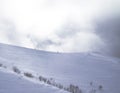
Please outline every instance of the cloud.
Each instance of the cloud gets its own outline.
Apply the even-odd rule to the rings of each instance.
[[[42,39],[40,39],[30,35],[27,36],[30,41],[36,50],[37,49],[48,50],[46,49],[50,46],[56,46],[56,47],[61,45],[60,42],[56,42],[51,39],[46,39],[48,38]]]
[[[55,34],[59,41],[61,43],[60,48],[62,48],[63,52],[84,52],[99,51],[103,46],[104,48],[104,42],[102,42],[102,39],[96,34],[92,28],[86,26],[85,28],[83,27],[81,27],[81,25],[72,21],[69,20],[69,21],[63,24],[63,26],[61,26],[61,27],[58,31],[57,30]]]
[[[59,30],[58,30],[53,34],[45,38],[41,38],[41,39],[36,37],[32,35],[28,35],[28,39],[30,39],[30,40],[33,45],[35,49],[39,49],[51,51],[70,52],[84,52],[99,51],[102,46],[103,48],[104,44],[100,38],[100,37],[97,36],[94,32],[95,31],[91,31],[89,27],[88,29],[86,28],[84,29],[79,26],[78,25],[78,24],[71,22],[72,23],[66,22],[68,23],[63,24],[63,26],[61,26]]]
[[[2,19],[0,19],[0,34],[1,36],[0,41],[6,43],[14,44],[15,42],[15,44],[19,43],[18,32],[17,34],[16,29],[14,23],[13,23],[10,21]]]
[[[16,29],[16,25],[13,23],[14,22],[8,19],[2,18],[4,19],[0,19],[0,35],[1,39],[0,37],[0,43],[12,44],[13,45],[22,46],[30,48],[34,48],[33,47],[30,41],[28,40],[30,39],[27,39],[26,35],[22,34],[18,31]]]
[[[63,27],[61,27],[57,32],[56,30],[56,34],[58,37],[63,39],[64,37],[64,39],[67,38],[71,37],[71,38],[75,36],[73,35],[76,35],[79,31],[79,27],[77,28],[75,24],[74,26],[71,24],[66,24],[68,25],[63,25]]]
[[[110,41],[111,36],[113,39],[113,36],[118,38],[119,36],[118,32],[116,33],[112,33],[109,31],[111,33],[110,37],[105,37],[105,36],[108,32],[105,30],[114,29],[115,31],[115,27],[111,27],[114,25],[113,20],[109,19],[110,22],[106,22],[108,17],[110,18],[114,16],[119,15],[120,1],[118,0],[65,0],[50,0],[52,1],[46,0],[0,0],[0,18],[2,21],[0,20],[0,42],[4,43],[8,43],[16,45],[21,46],[38,49],[53,51],[74,52],[83,52],[98,51],[105,52],[101,50],[103,49],[107,51],[113,51],[113,48],[109,48],[112,47],[118,46],[118,42],[113,44],[109,45],[108,41]],[[113,24],[110,24],[110,27],[108,27],[108,23],[112,22]],[[104,28],[102,33],[101,31],[103,27]],[[102,22],[99,20],[103,20]],[[116,41],[117,39],[113,40]]]
[[[117,17],[115,16],[113,16],[109,18],[107,18],[103,20],[102,19],[98,21],[97,20],[96,27],[96,34],[97,32],[102,39],[103,37],[103,39],[107,46],[108,47],[103,49],[105,50],[103,50],[106,54],[115,56],[120,57],[120,16],[117,15]]]

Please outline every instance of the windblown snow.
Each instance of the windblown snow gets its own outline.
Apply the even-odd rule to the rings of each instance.
[[[59,53],[42,51],[24,48],[22,47],[13,46],[4,44],[0,44],[0,93],[120,93],[120,59],[112,57],[104,56],[100,54],[94,53]]]

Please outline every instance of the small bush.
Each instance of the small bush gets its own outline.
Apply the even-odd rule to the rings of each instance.
[[[34,77],[31,73],[25,72],[24,74],[26,77],[33,78]]]
[[[0,62],[0,67],[7,68],[6,66],[1,63]]]
[[[74,93],[82,93],[82,92],[79,88],[79,87],[71,84],[68,89],[69,92]]]
[[[59,84],[58,83],[58,87],[59,89],[63,89],[63,85]]]
[[[38,77],[39,81],[43,82],[49,85],[51,85],[60,89],[62,89],[71,93],[82,93],[81,89],[79,89],[79,87],[71,84],[69,87],[64,87],[62,84],[56,83],[54,79],[52,78],[48,79],[44,77],[40,76]]]
[[[57,85],[57,83],[55,82],[51,84],[56,87]]]
[[[39,75],[39,80],[42,81],[42,78],[44,77],[40,76]]]
[[[21,72],[17,67],[13,67],[13,71],[18,74],[22,73]]]
[[[50,80],[47,80],[47,84],[51,85],[52,83],[51,84]]]
[[[98,90],[100,90],[104,89],[103,88],[102,84],[101,86],[100,84],[98,88],[100,89]]]
[[[45,82],[46,84],[47,80],[46,78],[45,78],[43,78],[43,82]]]
[[[4,65],[0,63],[0,67],[2,67]]]
[[[66,91],[69,91],[68,88],[64,87],[63,89]]]
[[[39,80],[45,82],[43,83],[47,83],[47,79],[41,76],[39,76]]]
[[[90,86],[94,85],[93,84],[93,82],[90,82]]]

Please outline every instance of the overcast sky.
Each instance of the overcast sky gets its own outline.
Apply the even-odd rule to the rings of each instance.
[[[0,42],[15,45],[20,46],[37,49],[50,51],[71,52],[87,52],[96,51],[109,54],[112,55],[119,56],[120,58],[120,51],[118,52],[120,45],[119,40],[120,42],[120,26],[119,28],[120,22],[120,11],[119,13],[120,5],[120,0],[0,0]]]

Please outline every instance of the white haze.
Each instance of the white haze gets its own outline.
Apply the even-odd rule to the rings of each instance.
[[[119,14],[119,9],[120,1],[118,0],[0,0],[0,42],[10,44],[21,46],[38,49],[43,50],[53,51],[70,52],[84,52],[97,51],[101,51],[103,48],[105,51],[109,51],[109,47],[105,40],[96,31],[96,26],[94,22],[96,22],[96,20],[102,19],[106,19],[107,17],[114,16]]]

